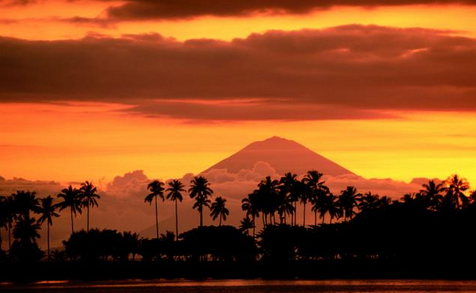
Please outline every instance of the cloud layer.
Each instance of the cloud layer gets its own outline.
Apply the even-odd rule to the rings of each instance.
[[[90,219],[93,227],[139,232],[143,237],[155,237],[154,214],[154,207],[144,202],[144,197],[148,194],[147,185],[152,179],[148,178],[140,169],[115,178],[99,191],[101,197],[98,207],[91,210]],[[278,179],[283,175],[276,173],[275,169],[265,162],[257,162],[251,170],[245,169],[233,174],[224,169],[214,169],[202,174],[210,181],[215,196],[224,196],[227,200],[227,205],[230,210],[230,216],[227,223],[233,225],[239,225],[240,221],[245,215],[241,208],[241,200],[254,190],[259,182],[266,176]],[[356,175],[333,176],[325,176],[324,180],[334,194],[338,195],[347,186],[355,186],[361,193],[371,191],[375,194],[387,195],[394,199],[398,199],[404,194],[410,192],[417,192],[428,179],[420,178],[408,183],[386,179],[366,179]],[[50,181],[33,181],[15,178],[6,180],[0,176],[0,195],[8,195],[18,190],[24,190],[37,191],[40,198],[51,194],[54,198],[64,186],[58,182]],[[192,209],[193,201],[184,193],[184,200],[179,206],[180,231],[192,229],[198,224],[198,212]],[[61,241],[67,238],[71,231],[71,225],[67,210],[63,210],[61,218],[55,218],[52,233],[52,247],[61,246]],[[161,233],[175,230],[175,218],[173,202],[165,201],[159,205],[160,229]],[[79,215],[74,219],[76,230],[85,229],[86,221],[85,215]],[[194,174],[185,174],[181,179],[187,191]],[[206,225],[216,224],[208,216],[206,210],[204,219]],[[44,228],[40,241],[40,245],[46,245],[46,237]],[[309,211],[309,222],[313,216]],[[4,238],[5,231],[1,231]]]
[[[129,111],[146,115],[187,119],[232,120],[261,120],[279,119],[302,120],[357,118],[378,118],[386,115],[385,111],[399,110],[476,111],[476,39],[457,36],[450,36],[448,32],[420,29],[400,29],[384,27],[351,25],[320,30],[272,31],[229,42],[203,39],[181,42],[154,34],[146,35],[125,35],[121,38],[89,37],[79,40],[51,41],[27,41],[0,37],[0,102],[19,101],[38,102],[63,100],[78,101],[120,102],[132,105]]]
[[[470,0],[391,0],[387,1],[377,0],[366,0],[362,1],[354,0],[341,0],[337,1],[327,0],[322,1],[310,0],[296,0],[292,1],[284,0],[261,0],[251,1],[229,0],[209,0],[205,1],[189,0],[128,0],[122,5],[110,7],[107,12],[109,17],[115,19],[125,19],[129,20],[146,19],[177,19],[211,15],[224,17],[229,16],[243,16],[257,13],[276,14],[300,14],[307,13],[317,10],[327,9],[336,6],[354,6],[363,7],[386,6],[416,5],[453,4],[474,5],[476,1]]]

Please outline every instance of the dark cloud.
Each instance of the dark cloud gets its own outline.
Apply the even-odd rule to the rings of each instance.
[[[325,0],[321,1],[311,0],[255,0],[251,1],[235,0],[209,0],[205,1],[189,0],[130,0],[119,6],[110,7],[108,10],[109,17],[119,19],[171,19],[188,18],[211,15],[214,16],[240,16],[249,15],[254,13],[277,14],[299,14],[308,13],[314,10],[327,9],[334,6],[358,6],[363,7],[408,5],[457,4],[474,5],[476,1],[472,0],[392,0],[385,1],[381,0],[365,0],[361,1],[355,0]]]
[[[73,24],[79,26],[86,26],[97,27],[113,29],[117,29],[116,24],[115,26],[115,21],[109,19],[99,18],[91,18],[83,17],[75,16],[77,17],[65,18],[54,18],[51,20],[55,20],[61,22]]]
[[[272,31],[229,42],[204,39],[181,42],[155,34],[143,35],[126,35],[119,39],[93,36],[78,40],[52,41],[28,41],[0,37],[0,102],[22,101],[26,102],[77,101],[121,102],[131,105],[130,111],[147,115],[191,119],[236,120],[286,119],[299,120],[324,119],[369,118],[385,117],[386,110],[476,111],[476,39],[451,35],[447,32],[419,29],[399,29],[383,27],[353,25],[320,30],[305,30],[288,32]]]
[[[332,120],[355,119],[364,119],[395,118],[393,114],[341,107],[337,108],[330,106],[324,106],[304,104],[291,106],[294,100],[275,101],[266,99],[249,102],[238,101],[234,103],[206,103],[194,101],[156,101],[144,102],[140,105],[134,106],[123,111],[134,113],[160,118],[173,117],[179,119],[198,121],[212,120],[219,121],[248,120],[252,121],[267,120],[287,120],[291,121],[306,120]]]

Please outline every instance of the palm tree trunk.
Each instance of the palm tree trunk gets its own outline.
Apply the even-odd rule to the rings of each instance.
[[[89,204],[88,202],[87,209],[87,232],[89,232]]]
[[[176,241],[178,241],[178,213],[177,204],[177,200],[175,200],[175,208],[176,224],[175,222],[176,226]]]
[[[47,224],[47,255],[48,259],[47,257],[48,262],[50,262],[50,226],[48,222]]]
[[[203,218],[202,209],[202,205],[199,210],[200,216],[200,227],[203,227]]]
[[[9,225],[8,228],[8,233],[9,249],[9,254],[11,250],[11,225]]]
[[[221,226],[222,220],[222,215],[220,214],[219,222],[219,226]]]
[[[297,203],[295,200],[294,205],[294,211],[295,209],[294,216],[294,226],[298,225],[297,224]]]
[[[158,207],[157,196],[155,196],[155,204],[156,220],[156,238],[159,239],[159,229],[158,224],[159,226],[158,219]]]
[[[255,238],[255,227],[256,229],[255,225],[256,227],[255,222],[255,217],[253,214],[253,238]]]
[[[74,233],[74,229],[73,214],[73,209],[71,206],[70,210],[71,218],[71,222],[72,234]]]
[[[306,207],[306,203],[303,203],[303,227],[304,227],[306,226],[305,221]]]
[[[314,225],[317,226],[317,211],[314,212],[315,217],[314,221]]]

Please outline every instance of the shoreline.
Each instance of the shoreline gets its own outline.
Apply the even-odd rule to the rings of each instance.
[[[279,280],[283,281],[302,280],[440,280],[476,280],[476,274],[461,263],[441,263],[437,265],[433,263],[423,264],[413,263],[370,261],[354,261],[337,261],[333,262],[325,261],[298,261],[279,264],[262,262],[248,263],[202,262],[174,262],[169,263],[161,262],[112,262],[50,264],[46,263],[28,264],[16,264],[0,268],[0,283],[27,284],[54,282],[121,281],[134,280],[200,281],[209,280],[264,280],[268,281]]]

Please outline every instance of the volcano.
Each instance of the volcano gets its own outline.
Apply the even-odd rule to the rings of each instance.
[[[277,173],[282,175],[287,172],[292,172],[301,175],[310,170],[316,170],[326,175],[336,176],[355,173],[348,170],[336,163],[322,156],[300,144],[294,141],[275,136],[265,140],[252,143],[236,153],[212,166],[203,172],[207,172],[213,169],[226,169],[230,173],[237,173],[243,169],[251,170],[259,162],[265,162],[275,169]]]

